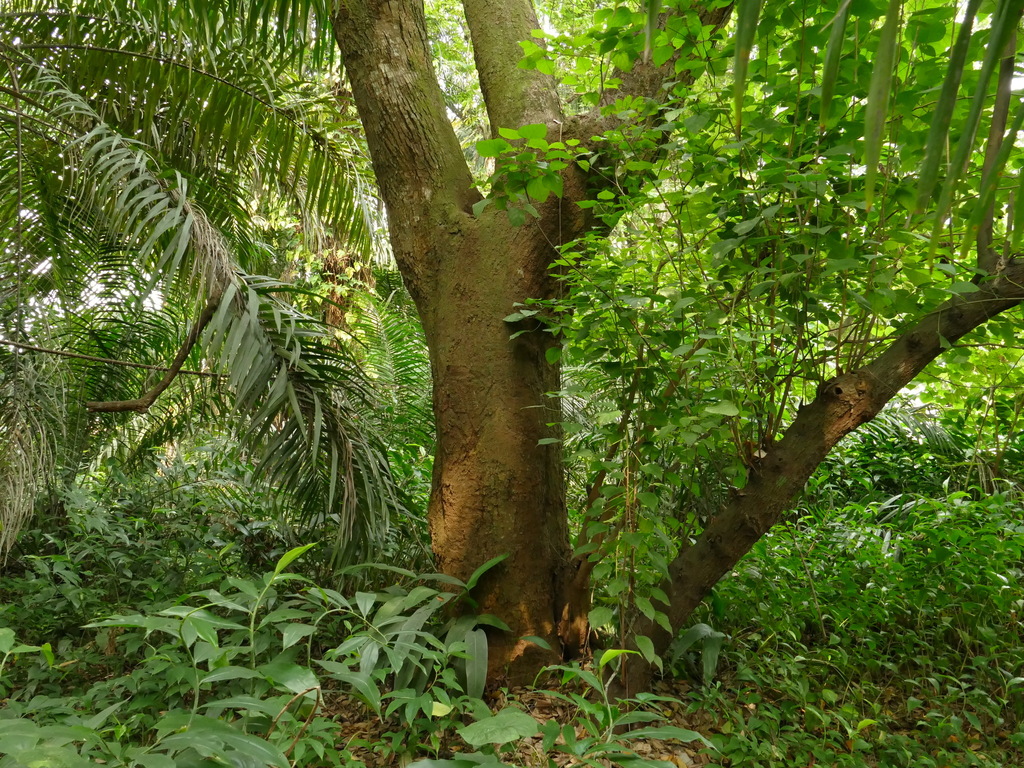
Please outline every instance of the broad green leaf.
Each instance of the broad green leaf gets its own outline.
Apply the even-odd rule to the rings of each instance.
[[[443,717],[449,714],[454,709],[450,704],[446,704],[435,700],[432,702],[431,709],[431,717]]]
[[[483,629],[478,628],[468,631],[465,638],[467,653],[467,657],[465,661],[466,677],[466,694],[474,698],[482,698],[486,684],[488,660],[488,642],[486,633]]]
[[[160,743],[163,748],[173,750],[192,748],[207,757],[217,757],[231,765],[231,754],[237,754],[276,768],[289,768],[289,762],[282,752],[275,746],[257,737],[241,732],[225,722],[198,715],[192,716],[175,716],[169,715],[158,725],[158,729],[166,729],[179,722],[183,728],[182,732],[164,738]]]
[[[524,738],[536,735],[539,731],[539,725],[535,719],[521,710],[513,707],[507,707],[494,715],[477,721],[457,730],[458,734],[464,741],[472,746],[481,746],[487,744],[506,744]]]
[[[519,128],[518,132],[519,136],[525,139],[542,139],[546,138],[548,131],[548,125],[541,123],[536,124],[528,124]]]
[[[662,662],[656,653],[652,640],[648,636],[640,635],[633,639],[644,658],[648,663],[655,664],[660,668]]]
[[[277,563],[274,570],[275,575],[280,574],[293,562],[311,549],[316,546],[316,543],[313,543],[293,548],[282,556]]]
[[[381,693],[368,674],[358,673],[345,664],[320,659],[317,663],[329,671],[329,677],[351,685],[358,697],[378,714],[381,714]]]
[[[625,649],[617,649],[612,648],[608,649],[604,649],[597,660],[598,669],[602,668],[608,664],[621,656],[634,653],[636,652]]]
[[[588,621],[594,627],[602,627],[611,623],[614,617],[614,613],[612,608],[605,606],[596,606],[589,611],[588,616]]]
[[[303,638],[315,634],[316,628],[305,624],[295,623],[291,623],[283,625],[282,636],[282,645],[284,649],[289,648]]]
[[[630,737],[634,739],[646,739],[675,740],[686,743],[698,741],[709,747],[713,746],[705,737],[695,731],[672,726],[659,726],[642,728],[630,732]]]
[[[318,679],[309,668],[296,664],[291,658],[294,654],[286,652],[269,662],[261,665],[256,669],[263,677],[276,686],[294,693],[307,693],[311,696],[320,685]]]
[[[206,703],[202,706],[207,709],[235,709],[248,712],[255,712],[273,717],[279,714],[281,710],[280,703],[272,699],[263,699],[246,695],[238,695],[222,699],[218,699]]]
[[[255,670],[246,667],[234,666],[229,665],[214,670],[206,675],[201,679],[201,683],[209,683],[223,680],[242,679],[251,679],[264,677],[261,673]]]
[[[503,139],[499,138],[497,139],[487,139],[478,141],[476,145],[477,153],[482,157],[497,157],[513,148],[510,143]]]
[[[471,753],[456,759],[439,759],[429,758],[410,763],[406,768],[513,768],[507,764],[502,762],[492,755],[486,755],[478,753]]]
[[[733,402],[726,400],[704,408],[707,413],[729,417],[737,416],[740,412],[738,406]]]

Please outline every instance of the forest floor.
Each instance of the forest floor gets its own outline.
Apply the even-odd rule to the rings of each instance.
[[[663,761],[680,768],[783,765],[799,768],[843,766],[871,768],[886,768],[891,765],[957,768],[961,766],[1024,767],[1024,753],[1008,741],[1011,732],[1005,728],[994,733],[966,732],[963,738],[949,734],[940,745],[927,725],[911,715],[893,716],[882,730],[867,734],[874,722],[845,736],[825,728],[804,731],[794,740],[795,726],[784,726],[774,739],[764,731],[771,718],[759,718],[759,707],[734,691],[716,699],[718,707],[701,707],[701,689],[689,681],[664,679],[655,683],[653,692],[660,700],[648,708],[663,717],[658,724],[693,730],[716,745],[740,740],[748,745],[762,741],[761,748],[775,754],[762,763],[748,752],[727,757],[697,742],[683,743],[673,739],[629,738],[627,734],[608,734],[608,739],[617,738],[640,759]],[[455,759],[465,746],[451,730],[442,734],[436,749],[416,749],[406,742],[403,749],[381,749],[381,745],[394,744],[403,727],[378,718],[353,696],[339,695],[332,703],[332,712],[341,726],[339,743],[369,768],[392,768],[428,757]],[[495,711],[511,705],[528,712],[542,726],[552,719],[563,726],[575,722],[576,738],[582,741],[591,735],[586,715],[560,691],[516,688],[491,695],[488,702]],[[526,768],[550,768],[581,765],[616,766],[616,762],[592,753],[589,761],[563,751],[545,750],[541,735],[520,740],[500,757],[505,763]],[[889,738],[916,745],[905,754],[918,753],[921,762],[891,763],[873,747]],[[907,711],[908,702],[891,690],[884,708],[890,715]],[[750,728],[736,731],[736,721],[745,721]],[[781,702],[767,700],[764,706],[775,710]],[[811,745],[801,758],[799,743]],[[576,694],[580,687],[570,684]]]
[[[341,726],[339,746],[346,745],[353,756],[363,761],[368,768],[390,768],[407,764],[409,760],[432,756],[424,753],[380,750],[380,745],[392,743],[393,737],[402,726],[378,718],[361,702],[352,696],[340,695],[332,703],[333,713]],[[540,726],[553,719],[563,726],[579,719],[580,708],[549,690],[520,687],[500,691],[489,696],[489,703],[495,711],[508,706],[516,706],[532,715]],[[654,694],[675,700],[660,702],[656,712],[664,717],[659,723],[696,731],[708,738],[721,731],[722,720],[709,711],[688,713],[684,702],[692,687],[688,682],[664,680],[655,685]],[[689,744],[650,738],[628,739],[629,748],[642,758],[666,761],[680,768],[709,765],[713,761],[698,742]],[[502,761],[519,766],[563,766],[580,764],[579,758],[564,752],[543,750],[543,737],[539,736],[519,740],[514,749],[502,755]],[[452,731],[442,736],[437,757],[453,757],[452,747],[464,747]],[[579,723],[575,730],[578,739],[585,739],[590,735],[585,724]]]

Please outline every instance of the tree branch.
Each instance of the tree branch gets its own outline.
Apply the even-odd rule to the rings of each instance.
[[[209,299],[174,360],[162,379],[147,393],[135,400],[120,401],[86,402],[86,409],[91,412],[123,412],[132,411],[145,414],[161,393],[166,390],[181,371],[185,361],[197,342],[200,335],[212,319],[221,299],[221,293]]]
[[[166,367],[119,360],[47,348],[0,339],[0,344],[24,351],[31,351],[58,356],[126,367],[143,369],[161,372],[166,372],[172,369]],[[203,377],[220,378],[222,374],[188,369],[180,369],[177,374],[184,375],[191,375]]]
[[[732,500],[714,516],[693,545],[682,549],[669,566],[669,577],[660,585],[669,597],[667,612],[671,626],[677,630],[720,580],[782,516],[827,454],[844,436],[875,417],[884,406],[931,362],[955,342],[990,319],[1024,301],[1024,260],[1011,263],[1000,276],[981,285],[976,292],[954,296],[908,329],[868,365],[822,384],[814,401],[799,408],[796,417],[780,440],[767,448],[765,457],[751,468],[746,487],[733,493]],[[652,670],[633,658],[624,669],[627,675],[620,684],[626,693],[644,689]],[[646,618],[639,618],[635,634],[650,636],[658,653],[665,652],[674,635]]]

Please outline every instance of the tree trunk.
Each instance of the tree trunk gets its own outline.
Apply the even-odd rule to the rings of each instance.
[[[371,153],[375,174],[387,208],[391,242],[398,264],[424,324],[434,379],[434,405],[438,440],[428,518],[434,551],[441,571],[465,580],[479,565],[498,555],[509,556],[473,590],[480,612],[495,613],[512,627],[508,634],[491,632],[489,666],[492,680],[529,681],[543,664],[574,657],[586,643],[590,587],[580,560],[571,558],[559,431],[559,405],[547,393],[559,390],[559,366],[546,360],[545,353],[556,341],[539,323],[513,326],[503,320],[520,302],[557,296],[558,282],[548,271],[560,247],[593,228],[595,221],[575,203],[588,198],[613,178],[571,167],[563,172],[564,195],[539,206],[540,217],[513,228],[505,213],[489,208],[480,216],[472,215],[472,205],[480,199],[447,113],[431,63],[421,0],[341,0],[333,25]],[[517,67],[522,51],[518,43],[539,27],[531,0],[464,0],[476,66],[492,129],[544,122],[551,136],[582,141],[621,124],[621,118],[593,109],[588,115],[563,116],[553,76]],[[605,106],[621,96],[658,98],[666,75],[687,82],[690,73],[676,74],[671,62],[661,68],[639,61],[601,101]],[[731,5],[698,11],[701,22],[716,29],[728,19]],[[539,636],[551,650],[522,639]]]
[[[449,256],[439,265],[436,288],[420,306],[432,364],[437,441],[429,519],[432,542],[441,571],[464,580],[484,561],[507,552],[508,559],[486,576],[479,589],[479,612],[496,614],[513,628],[509,635],[493,633],[490,645],[491,673],[497,677],[510,662],[512,679],[531,677],[541,665],[558,659],[557,619],[559,615],[558,586],[570,557],[559,428],[561,417],[557,400],[546,395],[559,389],[559,369],[545,360],[546,350],[556,341],[535,320],[513,325],[503,320],[519,301],[553,294],[546,267],[554,257],[549,245],[538,241],[535,228],[511,228],[504,213],[466,222],[456,239],[444,234]],[[523,635],[539,635],[555,652],[520,639]]]
[[[554,296],[558,286],[547,270],[563,237],[560,227],[572,217],[557,217],[559,200],[547,205],[543,220],[514,228],[504,212],[491,210],[474,217],[471,205],[480,199],[449,121],[430,61],[421,3],[411,0],[344,2],[335,17],[334,28],[368,140],[375,171],[387,208],[392,245],[401,271],[421,316],[429,349],[433,376],[437,445],[428,518],[433,546],[440,571],[464,580],[483,562],[500,555],[509,556],[483,579],[473,593],[478,612],[495,614],[511,626],[510,633],[491,630],[489,664],[491,680],[530,681],[543,664],[562,660],[562,639],[579,646],[559,624],[585,632],[586,601],[574,600],[568,612],[561,594],[569,579],[571,552],[567,523],[557,400],[547,394],[559,389],[559,366],[546,361],[545,351],[557,341],[537,322],[515,325],[503,321],[521,301]],[[540,637],[549,648],[524,640],[528,636]],[[482,50],[477,59],[496,62]]]

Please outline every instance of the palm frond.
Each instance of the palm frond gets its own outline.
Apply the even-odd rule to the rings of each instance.
[[[262,205],[298,210],[306,232],[328,231],[355,250],[368,251],[368,198],[361,186],[369,178],[353,122],[338,111],[331,83],[308,80],[302,66],[314,56],[322,67],[334,44],[317,26],[326,9],[316,2],[115,3],[86,1],[56,7],[31,1],[6,5],[0,49],[0,216],[0,250],[15,257],[0,267],[0,338],[44,338],[55,351],[80,355],[53,359],[78,430],[68,437],[71,473],[101,453],[137,457],[157,443],[196,427],[196,413],[218,418],[259,458],[261,469],[307,517],[335,521],[349,553],[370,552],[398,505],[383,452],[372,430],[373,384],[350,354],[285,300],[289,285],[253,275],[253,267],[269,263],[254,216]],[[159,368],[175,355],[198,307],[211,300],[220,307],[185,365],[220,378],[179,376],[146,416],[78,418],[87,399],[135,399],[161,372],[102,361],[140,361]]]
[[[433,444],[433,423],[430,364],[425,340],[419,322],[400,308],[396,310],[391,301],[381,301],[365,295],[360,297],[358,316],[354,331],[365,347],[364,366],[374,381],[378,405],[375,411],[381,429],[392,442],[428,446]]]
[[[43,490],[55,482],[59,461],[66,404],[59,369],[53,360],[40,355],[21,353],[0,347],[0,556],[6,557],[23,525],[32,517],[37,499]]]

